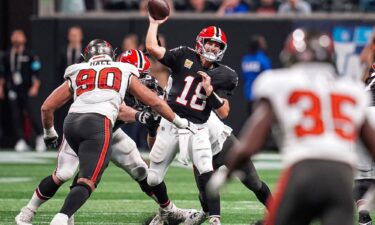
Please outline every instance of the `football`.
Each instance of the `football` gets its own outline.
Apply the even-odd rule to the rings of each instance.
[[[168,16],[169,16],[170,10],[168,3],[167,4],[166,0],[149,0],[148,3],[148,10],[152,18],[156,20],[161,20]]]

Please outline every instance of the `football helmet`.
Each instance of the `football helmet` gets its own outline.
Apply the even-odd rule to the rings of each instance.
[[[332,38],[329,34],[314,30],[296,29],[289,35],[284,45],[284,48],[280,54],[280,58],[284,65],[288,66],[297,62],[323,62],[334,63],[335,57],[334,44]]]
[[[120,55],[117,60],[117,61],[125,63],[129,63],[137,67],[138,70],[140,74],[140,77],[144,77],[145,75],[149,74],[149,71],[151,63],[150,62],[146,55],[141,51],[139,50],[131,49],[120,54]]]
[[[115,55],[114,51],[112,47],[107,41],[100,39],[95,39],[91,41],[90,41],[88,45],[85,48],[83,53],[83,57],[86,62],[90,60],[93,56],[102,55],[107,55],[111,57],[114,61]]]
[[[205,28],[197,35],[196,42],[195,51],[199,54],[203,56],[206,60],[211,61],[209,62],[221,61],[227,48],[227,39],[226,35],[222,29],[218,27],[214,26],[210,26]],[[220,48],[220,52],[216,54],[216,55],[212,53],[205,50],[204,45],[207,40],[208,40],[220,43],[221,47]]]
[[[140,78],[141,83],[153,91],[157,93],[158,96],[163,96],[164,94],[164,89],[160,86],[158,80],[153,77],[150,75],[145,75],[145,76]]]

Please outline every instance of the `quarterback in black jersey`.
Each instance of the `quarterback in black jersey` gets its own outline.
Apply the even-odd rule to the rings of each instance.
[[[207,182],[213,174],[212,152],[207,124],[211,111],[215,111],[218,116],[222,119],[228,116],[230,108],[227,98],[232,95],[233,89],[237,86],[238,76],[234,70],[224,65],[217,63],[222,59],[227,48],[227,39],[223,30],[215,26],[206,27],[197,35],[195,49],[184,46],[169,50],[158,45],[157,36],[158,27],[168,19],[155,20],[149,16],[150,23],[146,38],[146,47],[149,53],[163,64],[171,69],[173,80],[169,88],[167,99],[168,104],[180,117],[185,118],[194,123],[198,128],[198,133],[192,135],[181,129],[178,129],[166,120],[162,119],[158,133],[150,155],[150,161],[149,175],[147,179],[148,184],[155,189],[154,192],[165,193],[165,204],[160,204],[161,219],[165,219],[165,211],[168,206],[166,186],[163,180],[167,170],[175,155],[179,151],[178,160],[184,164],[190,159],[199,175],[197,177],[197,185],[200,192],[200,199],[202,206],[207,206],[211,224],[220,225],[220,198],[209,199],[205,191]],[[153,221],[149,224],[162,224],[163,221]]]

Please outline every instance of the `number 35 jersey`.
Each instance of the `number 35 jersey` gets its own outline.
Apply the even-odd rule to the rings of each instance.
[[[118,62],[113,62],[108,56],[95,56],[86,63],[81,63],[72,65],[67,68],[64,75],[65,79],[69,80],[70,86],[74,94],[74,101],[70,108],[69,113],[97,113],[106,116],[113,124],[118,115],[119,107],[123,100],[126,92],[131,80],[132,75],[140,76],[139,75],[137,68],[130,64]]]
[[[213,69],[207,69],[202,66],[200,62],[199,55],[192,49],[185,46],[182,46],[166,52],[164,56],[160,61],[163,64],[169,67],[172,71],[173,82],[167,98],[167,103],[179,116],[187,119],[192,122],[201,124],[206,122],[210,115],[212,109],[202,86],[202,77],[196,73],[199,71],[206,72],[211,78],[211,83],[215,92],[221,97],[226,98],[233,94],[233,89],[237,86],[238,76],[234,70],[224,65],[215,63]]]
[[[295,65],[289,69],[282,69],[265,72],[255,81],[253,91],[255,96],[259,99],[269,99],[282,132],[282,140],[281,147],[283,162],[287,167],[299,161],[306,159],[322,159],[339,161],[347,163],[353,166],[356,161],[356,155],[352,148],[358,135],[359,129],[364,122],[366,109],[369,104],[369,97],[364,90],[364,85],[344,77],[337,77],[335,70],[331,65],[324,63],[301,63]]]

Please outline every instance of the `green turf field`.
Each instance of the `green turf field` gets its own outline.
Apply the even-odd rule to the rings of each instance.
[[[75,214],[76,225],[85,224],[141,224],[148,218],[154,215],[157,210],[157,205],[141,191],[137,184],[126,174],[112,164],[107,169],[99,186],[85,205]],[[0,152],[0,225],[14,224],[14,219],[21,207],[25,205],[41,179],[50,174],[55,166],[54,154],[46,154],[26,153],[27,158],[22,154]],[[256,200],[255,195],[243,187],[237,180],[226,187],[222,195],[222,224],[248,224],[262,218],[264,207]],[[177,206],[187,208],[199,208],[200,204],[197,199],[197,191],[191,169],[172,166],[167,173],[166,182],[170,198],[174,201]],[[39,210],[33,224],[49,224],[54,214],[58,212],[69,189],[69,185],[67,182],[57,193],[53,199],[43,205]],[[273,188],[279,173],[277,169],[259,170],[261,178]]]

